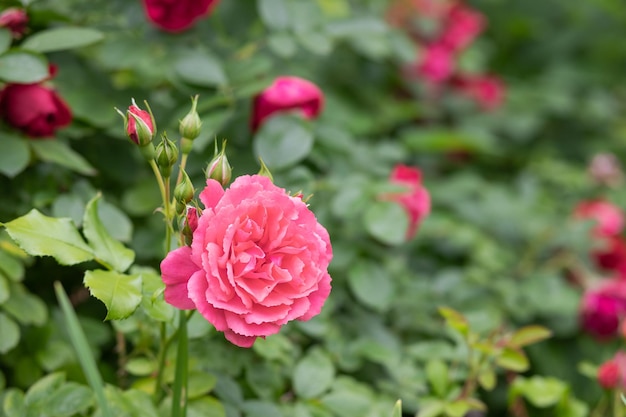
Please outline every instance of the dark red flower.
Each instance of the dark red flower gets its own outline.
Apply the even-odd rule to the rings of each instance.
[[[9,8],[0,13],[0,27],[6,27],[11,31],[14,38],[19,38],[23,35],[26,30],[28,21],[28,16],[25,10],[17,8]]]
[[[40,84],[7,84],[0,93],[0,116],[9,124],[32,137],[52,137],[56,130],[70,124],[72,120],[71,110],[55,90]]]
[[[189,28],[200,18],[209,14],[219,2],[219,0],[143,0],[144,7],[148,18],[153,24],[159,28],[169,32],[180,32]]]
[[[586,291],[582,300],[580,316],[582,327],[588,332],[599,339],[607,339],[615,336],[618,332],[620,323],[622,319],[626,314],[626,281],[612,278],[604,281],[597,287]]]
[[[324,96],[321,90],[314,84],[308,80],[293,76],[283,76],[275,79],[273,83],[254,98],[251,122],[251,127],[252,131],[256,131],[261,124],[271,115],[278,112],[293,110],[299,110],[304,118],[311,119],[316,118],[323,108],[324,100]]]

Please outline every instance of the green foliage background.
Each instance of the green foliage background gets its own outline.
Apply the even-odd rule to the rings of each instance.
[[[203,132],[194,145],[187,171],[199,189],[216,138],[228,138],[228,157],[236,175],[258,172],[257,156],[268,162],[278,186],[312,195],[311,208],[329,231],[335,254],[331,269],[334,288],[321,315],[307,323],[290,323],[281,334],[257,342],[251,351],[233,347],[196,315],[189,325],[192,375],[190,415],[239,417],[294,416],[389,416],[396,399],[402,398],[404,412],[414,414],[431,391],[425,366],[428,361],[463,362],[464,353],[436,310],[444,304],[462,312],[480,333],[538,323],[553,330],[553,338],[528,349],[531,367],[527,374],[553,377],[573,395],[592,407],[601,395],[596,383],[577,370],[579,362],[600,363],[615,351],[617,343],[599,344],[580,332],[577,319],[581,291],[566,280],[566,269],[583,267],[593,271],[589,256],[588,225],[570,221],[570,212],[578,201],[602,195],[624,208],[626,196],[620,188],[604,188],[591,181],[585,169],[595,152],[612,152],[622,161],[626,155],[624,48],[626,8],[620,0],[548,1],[477,0],[470,3],[488,17],[488,30],[460,57],[459,66],[467,71],[496,73],[506,81],[507,102],[499,111],[486,113],[449,91],[436,100],[402,77],[401,67],[417,53],[408,36],[384,22],[385,0],[223,0],[210,17],[177,36],[161,32],[147,24],[139,0],[40,0],[28,5],[32,32],[59,27],[85,27],[103,34],[101,41],[82,47],[44,51],[37,59],[50,61],[60,68],[53,83],[74,111],[73,126],[58,133],[55,143],[28,140],[4,125],[0,134],[0,221],[9,222],[35,208],[49,216],[69,218],[81,227],[86,204],[100,191],[103,197],[97,209],[107,232],[134,250],[144,275],[144,298],[158,279],[158,263],[163,255],[162,218],[152,212],[161,200],[148,167],[126,137],[114,107],[125,109],[133,98],[151,103],[160,131],[176,137],[178,120],[188,111],[189,97],[198,93]],[[92,415],[93,403],[68,338],[51,284],[60,280],[72,299],[109,390],[108,395],[120,416],[166,415],[166,404],[150,405],[149,391],[159,322],[172,326],[173,312],[166,305],[122,320],[106,321],[103,305],[84,291],[81,275],[94,265],[60,266],[50,258],[24,257],[5,234],[0,244],[0,396],[6,399],[0,416],[14,416],[6,398],[28,392],[23,400],[49,411],[51,416]],[[275,117],[255,136],[249,130],[251,99],[277,76],[290,74],[313,80],[325,92],[326,106],[320,118],[310,123],[289,115]],[[388,189],[387,176],[397,162],[419,166],[433,201],[432,211],[413,240],[403,242],[405,219],[393,205],[379,203],[377,196]],[[491,415],[504,415],[506,407],[506,375],[500,372],[496,391],[480,393]],[[54,409],[49,396],[61,387],[82,400],[75,409]],[[451,368],[450,378],[456,382],[464,380],[463,367]],[[34,385],[51,390],[38,399]],[[119,346],[124,344],[128,356],[120,361]]]

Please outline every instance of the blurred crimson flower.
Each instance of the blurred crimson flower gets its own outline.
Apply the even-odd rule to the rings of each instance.
[[[498,108],[503,104],[505,97],[505,86],[501,79],[497,77],[489,75],[461,75],[454,78],[452,82],[452,86],[462,93],[472,99],[477,103],[485,110],[493,110]]]
[[[253,105],[251,123],[251,128],[254,133],[266,119],[274,113],[292,110],[297,110],[307,119],[312,119],[318,116],[322,110],[324,102],[324,96],[322,91],[313,83],[305,79],[293,76],[283,76],[275,79],[273,83],[254,98]]]
[[[421,179],[421,171],[414,167],[399,164],[394,167],[391,173],[389,179],[391,183],[407,187],[406,191],[385,195],[384,199],[398,202],[405,210],[409,218],[409,227],[406,234],[407,240],[412,238],[415,235],[420,224],[429,213],[431,206],[430,196],[427,190],[423,187]]]
[[[583,294],[580,313],[580,319],[582,328],[589,333],[599,339],[607,339],[615,336],[618,332],[621,321],[626,314],[626,281],[614,278],[610,278],[600,283],[597,287],[589,289]]]
[[[57,129],[70,125],[72,118],[72,114],[70,108],[54,89],[39,83],[34,84],[7,84],[0,92],[0,116],[10,125],[20,130],[30,137],[38,138],[53,137]],[[51,74],[56,73],[56,68],[51,67]]]
[[[455,58],[453,52],[447,47],[440,43],[432,43],[424,48],[421,55],[418,60],[408,71],[413,77],[418,76],[434,84],[439,84],[444,82],[450,78],[454,71],[455,67]]]
[[[449,11],[445,19],[444,28],[438,41],[447,46],[452,51],[459,51],[470,45],[474,40],[484,29],[486,25],[486,19],[482,14],[472,9],[461,3],[456,3]]]
[[[620,208],[609,202],[604,200],[581,201],[574,209],[574,217],[579,219],[588,220],[594,220],[596,224],[593,230],[594,236],[609,237],[617,235],[621,233],[624,227],[624,213]]]
[[[17,39],[21,38],[25,32],[27,28],[28,16],[25,10],[18,8],[9,8],[0,13],[0,27],[4,27],[8,28],[11,32],[13,37]]]
[[[618,351],[613,357],[600,365],[597,372],[598,383],[605,389],[615,389],[626,390],[626,353],[622,351]]]
[[[190,28],[197,20],[210,14],[213,9],[219,2],[219,0],[143,0],[143,3],[147,17],[154,25],[163,30],[170,32],[180,32]]]
[[[620,236],[602,237],[602,247],[593,251],[592,256],[599,267],[609,271],[615,271],[621,278],[626,278],[626,241]]]

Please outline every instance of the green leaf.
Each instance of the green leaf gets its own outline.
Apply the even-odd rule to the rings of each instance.
[[[108,310],[105,320],[117,320],[129,317],[137,308],[141,302],[142,298],[142,278],[141,274],[127,275],[112,271],[94,270],[85,272],[84,285],[89,288],[91,294],[103,302]]]
[[[29,141],[29,143],[34,152],[40,160],[57,164],[77,172],[84,175],[94,175],[98,172],[81,155],[73,150],[66,144],[57,140],[38,141]]]
[[[373,262],[364,260],[353,264],[348,271],[348,282],[350,289],[357,299],[364,305],[379,311],[386,311],[390,306],[393,300],[394,292],[394,284],[389,275],[388,270]]]
[[[397,400],[394,406],[391,417],[402,417],[402,402],[399,398],[399,400]]]
[[[447,416],[452,417],[463,417],[470,410],[470,406],[463,400],[459,400],[452,403],[446,405],[444,410]]]
[[[195,85],[209,87],[219,86],[227,84],[227,78],[220,61],[214,56],[204,51],[198,51],[189,52],[184,54],[174,62],[174,71],[183,81]]]
[[[532,325],[530,326],[526,326],[522,328],[517,330],[511,337],[507,344],[508,346],[513,347],[522,347],[539,342],[548,338],[552,336],[552,331],[542,326],[536,325]]]
[[[5,392],[4,397],[3,406],[3,410],[6,417],[22,417],[26,416],[26,411],[27,409],[24,403],[24,394],[17,389],[11,388]]]
[[[10,288],[11,296],[3,305],[3,309],[8,313],[16,320],[20,323],[26,325],[33,324],[39,326],[43,325],[46,321],[48,317],[46,305],[40,298],[30,293],[20,284],[13,283]]]
[[[529,362],[526,356],[523,351],[510,348],[506,347],[496,359],[496,364],[501,367],[505,369],[517,372],[522,372],[527,370],[529,366]]]
[[[34,208],[28,214],[4,224],[7,231],[17,244],[29,254],[36,256],[53,256],[61,265],[73,265],[94,259],[91,248],[87,245],[70,219],[64,218],[54,218],[43,215]]]
[[[295,367],[293,377],[294,390],[299,397],[306,399],[315,398],[327,390],[332,385],[335,373],[335,369],[331,360],[327,354],[320,349],[312,349],[299,361]]]
[[[21,48],[39,52],[50,52],[76,48],[86,46],[100,41],[105,37],[100,31],[90,28],[68,27],[63,27],[39,31],[28,37],[21,45]]]
[[[469,331],[469,325],[466,318],[460,313],[450,308],[446,307],[439,307],[438,310],[440,314],[444,317],[448,326],[456,330],[462,334],[466,336]]]
[[[30,160],[30,150],[26,139],[3,132],[0,142],[0,172],[9,177],[14,177],[26,168]]]
[[[0,55],[8,50],[12,42],[12,35],[11,31],[7,28],[6,27],[2,27],[1,29],[0,27]]]
[[[427,379],[430,384],[432,388],[434,393],[439,397],[443,397],[446,395],[448,387],[448,367],[443,361],[439,360],[431,360],[427,362],[425,370]]]
[[[49,72],[48,63],[42,55],[26,51],[17,50],[13,50],[0,55],[0,80],[10,83],[18,83],[27,84],[39,82],[49,77]]]
[[[292,35],[287,32],[278,32],[272,34],[268,39],[268,45],[272,52],[279,56],[283,58],[288,58],[293,56],[297,51],[297,45],[294,40]]]
[[[0,272],[0,305],[7,301],[10,295],[10,291],[8,279]]]
[[[138,376],[146,376],[152,374],[156,370],[157,366],[155,360],[150,359],[145,357],[136,357],[128,360],[125,366],[125,370],[129,372],[131,375]]]
[[[62,286],[59,282],[55,282],[55,292],[65,318],[70,338],[75,349],[80,363],[87,380],[94,391],[96,399],[103,417],[113,417],[107,400],[105,395],[104,386],[101,375],[100,375],[86,337],[79,323],[78,319]]]
[[[444,411],[445,407],[445,403],[441,401],[430,401],[425,403],[422,407],[419,408],[419,411],[416,417],[434,417],[442,415]]]
[[[18,282],[22,280],[24,275],[25,270],[23,263],[18,260],[3,250],[0,250],[0,273],[2,273],[10,280],[14,282]]]
[[[32,385],[25,394],[24,401],[26,405],[31,405],[36,404],[45,400],[56,390],[63,385],[66,379],[64,372],[57,372],[48,375],[42,378]]]
[[[135,257],[134,252],[130,249],[126,248],[122,243],[112,237],[105,228],[102,223],[98,214],[98,203],[102,195],[98,194],[91,200],[87,204],[83,221],[83,231],[86,238],[93,251],[95,257],[109,265],[118,272],[125,272],[133,262]]]
[[[85,386],[74,382],[68,382],[62,386],[46,399],[46,411],[56,417],[70,417],[76,414],[83,412],[93,404],[93,394],[91,390]]]
[[[289,10],[287,6],[286,0],[257,0],[257,7],[259,15],[264,24],[270,28],[279,30],[286,29],[289,25],[290,21],[289,16]]]
[[[195,372],[190,372],[189,376],[188,385],[188,392],[187,394],[189,399],[198,398],[204,396],[209,392],[215,387],[217,382],[217,378],[212,374],[208,373],[205,371],[199,371]]]
[[[302,118],[294,115],[274,115],[265,121],[255,136],[253,145],[256,156],[262,158],[266,165],[271,169],[279,170],[293,165],[300,161],[308,156],[312,149],[314,141],[313,133]]]
[[[0,333],[3,337],[0,337],[0,353],[4,354],[14,348],[18,344],[20,337],[20,329],[18,325],[9,317],[5,313],[0,312]]]
[[[517,377],[514,381],[511,387],[509,399],[509,404],[520,394],[524,396],[527,400],[535,406],[540,408],[544,408],[552,406],[558,403],[567,394],[568,388],[565,383],[555,378],[549,377],[534,376],[529,378]]]
[[[366,211],[364,217],[365,228],[370,235],[381,242],[390,245],[399,245],[406,242],[407,231],[409,226],[409,219],[404,209],[397,203],[386,201],[379,201],[370,205]]]
[[[494,389],[496,384],[496,375],[493,369],[489,368],[489,369],[482,370],[478,376],[478,381],[481,387],[487,391],[490,391]]]

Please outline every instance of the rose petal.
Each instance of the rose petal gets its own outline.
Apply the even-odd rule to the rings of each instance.
[[[166,302],[180,309],[194,309],[195,305],[189,297],[187,286],[191,276],[199,270],[198,266],[191,260],[191,249],[186,246],[177,249],[169,253],[165,259],[161,262],[161,267],[162,279],[166,286],[164,295]]]

